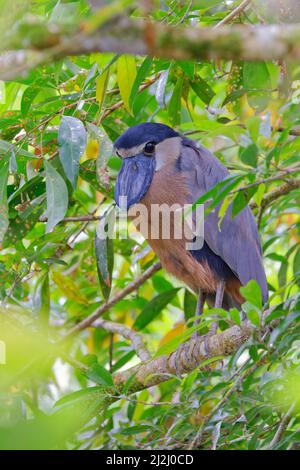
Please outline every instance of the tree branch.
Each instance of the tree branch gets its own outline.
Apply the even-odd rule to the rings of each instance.
[[[229,356],[239,348],[251,335],[254,330],[254,326],[247,321],[241,327],[234,326],[220,333],[205,338],[191,338],[187,343],[187,348],[184,349],[180,347],[175,351],[169,354],[152,359],[147,362],[139,364],[127,370],[115,374],[113,378],[115,384],[118,389],[122,389],[123,385],[134,375],[135,377],[129,389],[130,394],[163,382],[167,380],[176,373],[175,358],[177,362],[178,368],[181,372],[189,372],[201,366],[201,362],[213,357],[224,356]]]
[[[269,450],[273,450],[277,445],[280,441],[283,435],[291,420],[294,411],[295,405],[295,403],[293,403],[287,412],[283,417],[273,438],[270,444],[269,449]]]
[[[277,199],[287,194],[296,189],[300,188],[300,180],[295,179],[293,178],[289,179],[287,183],[280,187],[271,191],[265,196],[264,197],[261,204],[260,209],[263,210],[267,207],[273,202]],[[250,205],[251,209],[253,209],[257,208],[257,204],[255,203],[251,203]]]
[[[127,286],[101,305],[95,312],[87,317],[75,326],[65,335],[63,339],[67,338],[75,334],[76,334],[90,326],[102,315],[112,307],[118,302],[129,294],[134,291],[153,275],[161,268],[161,263],[157,262],[150,267],[140,276],[132,282],[127,285]]]
[[[70,55],[77,55],[100,52],[130,53],[136,55],[146,55],[172,59],[203,60],[219,59],[232,60],[266,61],[287,59],[300,60],[300,25],[267,25],[251,26],[241,25],[221,26],[217,28],[173,26],[158,22],[154,23],[141,20],[132,20],[124,16],[118,20],[111,21],[91,32],[68,32],[63,31],[55,32],[46,25],[36,24],[22,24],[22,32],[27,28],[30,33],[25,42],[20,33],[14,35],[5,47],[11,50],[0,57],[0,78],[5,80],[12,79],[40,64],[46,63]],[[43,33],[43,41],[39,40],[41,29]]]
[[[103,319],[99,319],[94,322],[92,326],[96,328],[102,328],[107,331],[112,333],[116,333],[131,341],[132,345],[136,352],[138,356],[142,361],[146,361],[150,359],[150,354],[145,345],[141,335],[127,327],[121,324],[115,322],[109,321]]]
[[[268,207],[277,199],[287,194],[296,189],[300,188],[300,180],[295,179],[293,178],[294,179],[289,179],[287,183],[277,189],[274,190],[269,193],[263,198],[259,211],[257,218],[257,224],[259,228],[260,226],[263,214],[267,207]],[[253,205],[250,205],[251,208],[253,208]]]
[[[234,9],[224,18],[217,24],[213,27],[215,28],[218,28],[228,23],[245,10],[247,6],[251,3],[251,0],[243,0],[240,5],[239,5]]]

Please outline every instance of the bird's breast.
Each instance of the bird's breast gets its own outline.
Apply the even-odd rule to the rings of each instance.
[[[167,165],[155,174],[149,189],[144,198],[140,201],[141,205],[138,209],[139,212],[133,220],[138,229],[148,241],[153,250],[160,259],[163,267],[170,273],[187,284],[192,289],[197,291],[201,288],[208,292],[214,292],[218,281],[214,273],[205,260],[198,262],[186,248],[186,243],[191,242],[193,238],[192,232],[185,225],[182,210],[185,204],[191,203],[191,196],[184,173],[179,172],[173,165]]]

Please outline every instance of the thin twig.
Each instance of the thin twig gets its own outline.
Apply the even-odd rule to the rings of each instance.
[[[277,174],[258,180],[253,183],[244,186],[233,190],[228,194],[232,194],[231,195],[257,186],[263,183],[271,182],[272,181],[281,180],[285,181],[285,177],[290,174],[299,172],[300,170],[300,166],[298,167],[292,168],[288,168]]]
[[[265,196],[264,197],[261,203],[261,208],[265,209],[267,207],[273,202],[277,199],[283,196],[300,187],[300,180],[294,179],[290,179],[286,184],[270,192]],[[253,209],[257,208],[257,206],[254,202],[250,204],[251,209]]]
[[[245,10],[245,9],[251,2],[251,0],[243,0],[241,4],[239,5],[233,10],[224,18],[218,23],[213,27],[216,28],[217,28],[224,25],[228,23]]]
[[[110,334],[109,347],[109,370],[111,374],[113,371],[113,358],[114,340],[114,334],[112,333]]]
[[[293,412],[295,407],[295,403],[293,403],[287,412],[283,417],[273,438],[270,444],[269,449],[270,450],[274,449],[280,441],[286,429],[287,428],[292,417]]]
[[[242,381],[252,373],[266,361],[265,355],[260,360],[249,369],[246,370],[242,375],[238,375],[240,369],[233,375],[236,376],[237,374],[238,376],[232,387],[228,389],[228,390],[224,396],[212,410],[204,419],[199,429],[191,443],[189,444],[188,449],[190,450],[196,447],[199,447],[201,443],[204,429],[206,425],[233,394],[237,389]],[[241,368],[246,366],[244,364]],[[248,358],[246,365],[249,360]]]
[[[274,201],[296,189],[300,188],[300,180],[294,179],[290,179],[287,183],[279,188],[272,191],[263,198],[259,211],[257,218],[257,224],[259,228],[260,226],[263,214],[267,207],[269,207]],[[253,204],[251,208],[254,208]]]
[[[84,215],[82,216],[78,216],[66,217],[59,222],[59,223],[78,222],[84,222],[99,221],[101,218],[101,216],[88,215]],[[46,217],[42,217],[38,220],[43,223],[48,221],[48,218]]]
[[[97,319],[122,299],[134,291],[139,287],[147,280],[157,272],[161,267],[161,263],[157,262],[149,268],[140,276],[132,282],[127,285],[127,286],[101,305],[94,313],[90,315],[75,326],[63,337],[67,338],[76,334],[88,327],[92,325]]]
[[[118,334],[123,337],[129,340],[132,344],[132,345],[138,356],[142,361],[147,361],[151,356],[145,345],[141,335],[136,332],[128,327],[122,324],[102,319],[99,319],[94,322],[92,326],[96,328],[102,328],[109,332]]]
[[[111,113],[120,108],[124,105],[124,101],[120,100],[105,111],[103,113],[100,117],[97,123],[98,125],[102,123]],[[140,93],[151,86],[151,85],[157,81],[161,74],[161,72],[154,77],[150,79],[146,82],[139,86],[138,93]]]

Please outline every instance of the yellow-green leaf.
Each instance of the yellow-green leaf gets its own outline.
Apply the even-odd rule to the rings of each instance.
[[[265,194],[266,186],[264,183],[261,183],[259,186],[257,191],[253,197],[254,200],[258,207],[260,206],[264,195]]]
[[[123,100],[125,108],[126,108],[130,114],[131,110],[129,102],[131,92],[136,76],[136,66],[135,57],[128,55],[123,55],[118,59],[117,66],[117,80],[121,96]]]
[[[105,94],[107,87],[108,80],[109,76],[109,69],[108,69],[102,73],[97,79],[96,84],[96,99],[99,104],[99,108],[101,109],[103,102]]]
[[[52,273],[52,278],[55,283],[61,290],[66,296],[67,298],[84,305],[89,303],[88,299],[80,292],[80,288],[79,287],[76,283],[71,280],[71,278],[66,276],[61,273],[56,271]]]

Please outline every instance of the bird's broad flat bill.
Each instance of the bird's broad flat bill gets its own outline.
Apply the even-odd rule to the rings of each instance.
[[[135,156],[126,158],[123,161],[122,166],[119,172],[115,188],[115,200],[118,206],[124,209],[128,209],[134,204],[140,201],[144,197],[150,186],[155,170],[155,159],[144,155],[143,153]],[[120,199],[125,197],[128,199]]]

